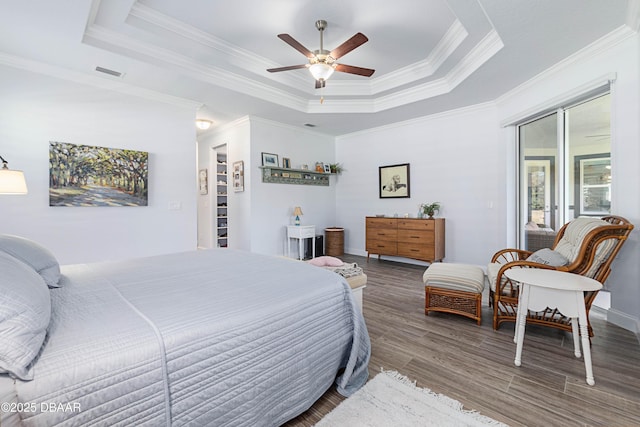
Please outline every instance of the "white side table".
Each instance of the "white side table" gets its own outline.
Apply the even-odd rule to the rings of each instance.
[[[299,259],[302,260],[304,256],[303,249],[303,240],[308,238],[315,239],[315,226],[313,225],[298,226],[292,225],[294,226],[287,226],[287,256],[290,257],[291,251],[291,239],[298,239],[299,255]],[[315,243],[312,239],[312,258],[315,258]]]
[[[602,284],[595,280],[581,275],[553,270],[529,268],[521,268],[519,269],[510,269],[504,273],[508,278],[521,284],[517,314],[515,340],[517,346],[515,360],[515,365],[520,367],[527,312],[527,310],[541,311],[548,307],[557,309],[565,316],[571,318],[575,356],[580,357],[580,334],[586,372],[586,381],[590,386],[595,384],[592,367],[586,310],[584,300],[584,291],[595,291],[602,288]]]

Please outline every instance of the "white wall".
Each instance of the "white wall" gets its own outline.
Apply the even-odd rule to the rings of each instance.
[[[209,194],[198,196],[198,246],[208,248],[215,247],[216,243],[213,237],[217,201],[215,187],[216,177],[212,174],[215,169],[213,165],[215,161],[213,149],[223,145],[227,146],[228,182],[232,182],[231,169],[234,162],[239,161],[244,161],[245,187],[245,192],[234,192],[229,185],[227,198],[228,206],[228,247],[236,249],[251,250],[251,188],[249,184],[252,173],[255,173],[250,166],[251,153],[250,128],[249,117],[244,117],[220,129],[214,129],[198,138],[199,169],[207,168],[209,172]]]
[[[511,118],[551,106],[567,94],[575,95],[602,77],[616,74],[617,78],[612,91],[612,213],[627,217],[636,227],[612,266],[613,271],[605,285],[611,292],[611,309],[607,316],[611,322],[637,333],[640,329],[640,289],[638,282],[640,275],[640,248],[637,229],[640,225],[640,200],[638,186],[640,179],[640,128],[639,39],[636,33],[612,47],[594,48],[566,60],[531,81],[498,99],[495,106],[478,106],[339,137],[336,146],[336,160],[344,164],[346,171],[339,178],[336,195],[337,224],[346,228],[345,235],[346,252],[365,255],[365,216],[379,214],[416,216],[419,203],[438,201],[444,206],[440,215],[446,218],[446,262],[458,262],[485,265],[495,250],[515,245],[515,128],[500,125]],[[378,166],[410,162],[411,168],[411,199],[378,199]]]
[[[316,225],[316,234],[322,234],[325,227],[335,225],[335,176],[330,178],[332,184],[328,187],[263,183],[261,174],[262,152],[277,154],[281,166],[283,157],[290,158],[293,168],[299,168],[303,163],[313,168],[316,162],[333,163],[335,156],[335,138],[314,132],[250,116],[218,131],[201,136],[199,146],[199,168],[207,167],[210,148],[224,143],[228,144],[228,164],[241,160],[245,162],[245,192],[229,192],[229,247],[242,249],[265,254],[280,255],[285,254],[286,240],[285,227],[291,224],[293,208],[300,205],[303,211],[302,224]],[[200,219],[199,242],[205,242],[212,231],[208,221]],[[199,209],[199,218],[210,217],[211,212],[201,199]],[[292,243],[292,252],[297,246]]]
[[[15,234],[34,239],[52,250],[62,264],[127,258],[194,249],[196,245],[196,195],[194,110],[142,99],[7,67],[0,68],[0,154],[8,160],[11,168],[24,170],[29,190],[27,196],[0,196],[0,233]],[[48,197],[49,141],[149,151],[149,206],[143,207],[50,207]],[[168,210],[169,201],[181,202],[181,210]]]
[[[593,54],[582,53],[574,58],[570,58],[527,84],[505,96],[498,102],[500,119],[516,117],[523,112],[557,102],[566,94],[574,94],[576,90],[613,73],[618,77],[612,87],[612,113],[611,117],[612,141],[612,200],[611,213],[625,217],[636,226],[613,264],[611,274],[605,285],[611,292],[611,308],[608,314],[608,320],[625,328],[636,332],[640,331],[640,263],[639,229],[640,225],[640,201],[638,184],[640,180],[640,125],[640,90],[638,77],[640,73],[639,36],[635,34],[612,48],[594,50]]]
[[[336,200],[338,225],[345,227],[345,246],[348,253],[365,255],[365,217],[379,214],[403,216],[406,212],[412,217],[416,217],[420,203],[440,202],[442,206],[439,216],[446,219],[446,261],[485,265],[496,250],[502,248],[505,240],[505,151],[500,139],[495,108],[491,105],[480,105],[408,122],[339,137],[336,146],[336,158],[347,169],[339,177]],[[378,166],[410,163],[410,198],[379,199],[379,187]]]

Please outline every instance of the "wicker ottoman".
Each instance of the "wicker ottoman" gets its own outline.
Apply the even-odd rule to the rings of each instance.
[[[481,301],[484,288],[484,273],[481,267],[462,264],[438,263],[432,263],[422,276],[425,284],[425,316],[431,311],[452,313],[468,317],[477,321],[479,326],[481,322]]]

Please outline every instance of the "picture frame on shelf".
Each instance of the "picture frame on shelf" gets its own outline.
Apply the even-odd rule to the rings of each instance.
[[[291,163],[290,158],[284,158],[283,156],[282,163],[282,167],[285,168],[291,168]]]
[[[279,166],[278,155],[276,154],[262,152],[262,165],[266,167],[277,167]]]
[[[233,186],[234,192],[244,192],[244,161],[237,161],[233,163]]]
[[[405,164],[400,164],[384,166],[379,166],[379,198],[410,198],[410,163],[403,163]]]
[[[324,164],[324,173],[331,173],[331,169],[329,164]]]

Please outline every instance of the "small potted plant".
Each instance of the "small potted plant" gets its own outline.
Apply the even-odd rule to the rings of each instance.
[[[330,164],[330,172],[336,174],[340,174],[343,170],[342,165],[339,163],[333,163],[335,164]]]
[[[424,214],[428,215],[428,219],[433,219],[433,216],[440,210],[441,206],[439,202],[432,202],[434,203],[426,204],[422,204],[421,207]]]

